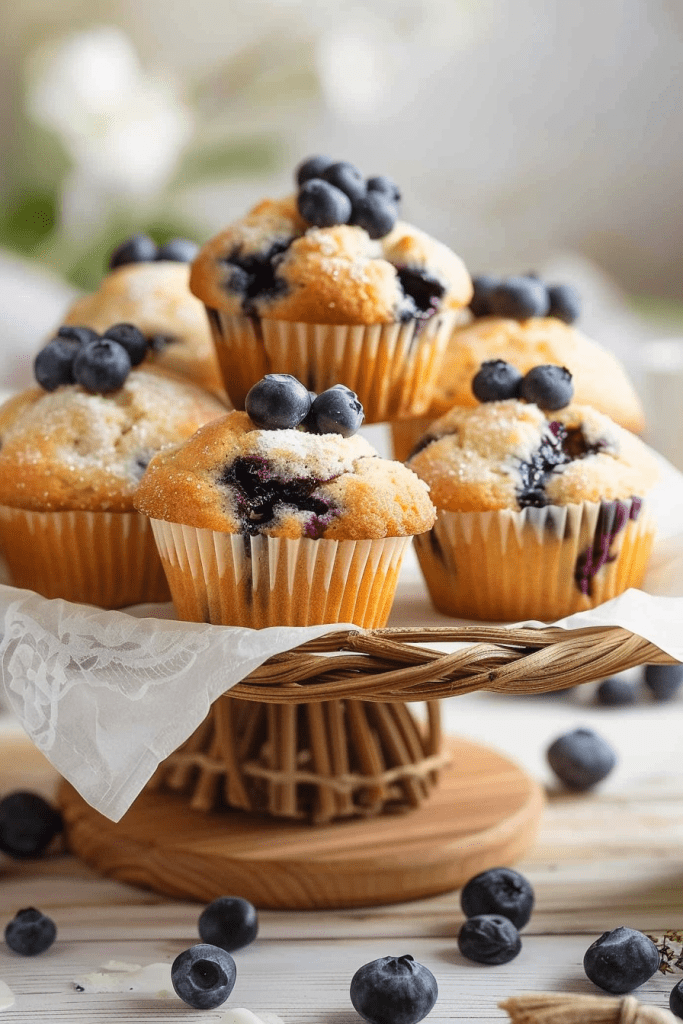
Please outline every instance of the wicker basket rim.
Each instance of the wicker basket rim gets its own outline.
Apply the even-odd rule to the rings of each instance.
[[[595,626],[571,630],[551,626],[511,628],[485,625],[421,627],[392,627],[372,630],[354,629],[334,631],[269,659],[228,692],[233,698],[278,704],[307,703],[341,699],[412,702],[446,698],[478,690],[485,690],[521,694],[535,694],[564,689],[645,664],[677,664],[677,660],[640,635],[618,626]],[[453,643],[469,645],[447,653],[419,645],[427,643]]]

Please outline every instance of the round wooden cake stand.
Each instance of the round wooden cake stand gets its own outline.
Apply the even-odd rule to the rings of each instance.
[[[192,810],[181,794],[145,790],[119,823],[113,823],[90,807],[67,782],[62,784],[59,797],[69,848],[102,874],[168,895],[208,902],[221,895],[240,895],[260,908],[301,909],[360,907],[417,899],[456,889],[475,874],[493,866],[509,865],[519,859],[534,841],[544,801],[543,789],[505,756],[478,743],[458,738],[445,741],[451,757],[434,792],[420,806],[403,813],[339,821],[317,826],[227,809],[208,813]]]

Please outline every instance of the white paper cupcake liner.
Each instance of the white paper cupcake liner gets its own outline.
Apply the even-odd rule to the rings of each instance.
[[[47,598],[61,598],[74,602],[91,604],[110,609],[141,603],[168,601],[169,592],[148,519],[136,512],[72,511],[34,512],[0,505],[0,541],[13,585],[35,591]]]
[[[621,500],[501,511],[455,513],[440,510],[432,531],[416,538],[416,551],[433,603],[440,610],[455,617],[502,621],[533,619],[552,621],[581,610],[592,608],[641,583],[654,538],[655,526],[652,516],[640,497]]]
[[[368,325],[321,325],[244,317],[211,310],[209,314],[217,353],[228,394],[236,408],[242,409],[248,389],[267,373],[290,373],[313,391],[320,392],[338,383],[344,384],[356,392],[364,407],[366,423],[421,415],[429,409],[439,370],[457,314],[449,311],[436,314],[424,323],[415,320],[404,323]]]
[[[279,625],[311,625],[328,622],[349,622],[368,628],[385,625],[391,607],[402,558],[410,537],[403,537],[361,541],[281,538],[223,533],[152,519],[152,526],[179,619],[255,628]]]

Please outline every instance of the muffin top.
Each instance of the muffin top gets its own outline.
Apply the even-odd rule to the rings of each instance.
[[[471,391],[471,380],[481,363],[487,360],[504,359],[525,373],[534,366],[543,363],[552,363],[567,367],[573,375],[576,401],[604,412],[618,424],[638,434],[644,427],[644,415],[642,405],[621,363],[613,354],[575,328],[554,317],[534,317],[521,321],[505,317],[485,316],[459,328],[452,333],[437,384],[431,411],[436,418],[454,406],[471,406],[477,403]]]
[[[149,347],[148,362],[170,369],[219,394],[223,395],[223,384],[204,307],[189,291],[189,263],[163,259],[117,264],[104,278],[96,291],[77,300],[69,309],[64,320],[65,324],[83,326],[102,332],[117,323],[128,322],[138,327],[147,338]]]
[[[121,387],[106,394],[90,393],[78,384],[66,384],[48,392],[37,386],[13,397],[0,407],[0,503],[33,511],[84,510],[125,512],[133,510],[133,495],[153,453],[190,436],[201,425],[225,412],[225,407],[215,397],[190,382],[153,367],[130,371]]]
[[[152,458],[135,496],[135,506],[149,517],[221,532],[293,538],[374,539],[423,533],[432,526],[436,515],[425,483],[402,464],[381,459],[366,440],[354,433],[362,418],[362,409],[352,391],[334,388],[320,394],[313,404],[306,389],[290,375],[269,375],[249,392],[246,412],[233,412],[201,428],[191,439]]]
[[[472,294],[471,279],[462,261],[447,247],[416,228],[396,219],[390,231],[380,237],[359,224],[337,223],[322,227],[313,225],[299,213],[296,195],[278,200],[266,199],[255,206],[244,218],[231,225],[204,246],[192,266],[190,288],[210,308],[229,314],[239,314],[297,322],[333,324],[374,324],[425,319],[437,311],[456,310],[466,305]]]
[[[485,402],[473,408],[455,407],[431,425],[408,464],[430,486],[430,494],[437,507],[450,511],[518,510],[529,506],[562,505],[642,496],[655,481],[659,472],[654,458],[638,438],[589,406],[573,404],[555,411],[544,411],[533,403],[512,399]]]

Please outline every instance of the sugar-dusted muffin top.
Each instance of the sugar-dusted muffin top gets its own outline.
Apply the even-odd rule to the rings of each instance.
[[[432,527],[435,515],[426,484],[402,464],[381,459],[364,438],[333,433],[317,434],[298,429],[258,429],[246,412],[233,412],[201,428],[189,441],[152,458],[135,497],[136,508],[150,517],[216,531],[297,538],[368,539],[419,534]]]
[[[572,372],[576,402],[589,405],[610,416],[616,423],[638,434],[644,427],[644,415],[642,405],[621,363],[613,354],[575,328],[553,316],[533,317],[523,320],[494,316],[484,316],[456,329],[451,336],[440,374],[431,411],[436,418],[454,406],[474,406],[476,402],[471,390],[471,381],[479,366],[487,360],[504,359],[523,373],[539,364],[555,364],[567,367]]]
[[[116,267],[107,274],[96,291],[77,300],[67,312],[63,324],[86,326],[102,333],[115,324],[126,322],[136,325],[148,339],[150,348],[148,361],[174,371],[219,394],[223,394],[223,384],[204,307],[189,291],[189,264],[162,259],[155,262],[132,262]]]
[[[298,211],[295,195],[279,200],[266,199],[254,207],[247,216],[231,225],[204,246],[192,266],[190,285],[193,292],[210,308],[229,314],[242,314],[298,322],[336,324],[375,324],[424,318],[439,310],[456,310],[468,304],[472,293],[471,279],[462,261],[447,247],[420,230],[400,221],[383,237],[373,239],[363,227],[343,223],[327,227],[311,227]]]
[[[89,393],[77,384],[68,384],[48,392],[37,386],[13,397],[0,407],[0,504],[36,511],[83,510],[133,511],[133,496],[151,456],[162,448],[190,437],[201,425],[225,413],[225,406],[209,393],[187,381],[152,367],[133,370],[119,389],[106,395]]]
[[[453,511],[517,510],[529,506],[559,505],[643,496],[655,481],[659,472],[654,458],[638,438],[592,408],[575,403],[557,411],[545,412],[536,405],[515,399],[482,403],[474,408],[455,407],[431,425],[408,464],[430,487],[430,496],[438,508]]]

